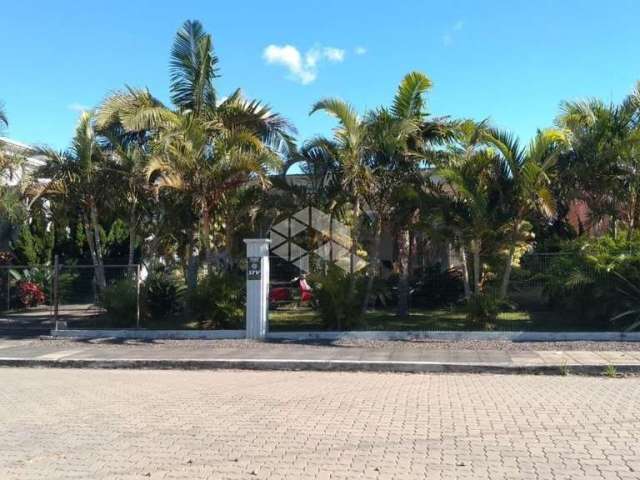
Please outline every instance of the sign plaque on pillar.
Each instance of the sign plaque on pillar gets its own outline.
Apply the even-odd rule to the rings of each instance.
[[[262,276],[262,270],[261,266],[262,262],[260,257],[248,257],[247,274],[247,280],[261,280]]]

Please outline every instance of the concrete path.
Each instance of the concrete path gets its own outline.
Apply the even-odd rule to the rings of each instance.
[[[40,340],[6,340],[0,340],[0,366],[102,368],[193,369],[216,369],[223,368],[275,370],[391,371],[404,372],[477,372],[500,373],[563,373],[602,374],[608,366],[614,366],[616,372],[640,372],[640,348],[625,351],[535,350],[516,351],[473,349],[457,349],[454,342],[449,349],[430,348],[428,343],[416,344],[409,342],[381,342],[367,346],[357,345],[259,342],[241,341],[156,341],[150,342],[103,340],[98,341]]]

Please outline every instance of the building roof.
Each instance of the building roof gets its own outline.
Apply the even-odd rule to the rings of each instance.
[[[39,167],[45,164],[45,160],[41,157],[33,154],[32,149],[29,145],[4,137],[0,137],[0,153],[11,156],[22,157],[26,160],[25,161],[21,168],[16,171],[11,172],[11,174],[6,174],[0,179],[2,183],[9,185],[16,185],[26,173],[30,173]]]

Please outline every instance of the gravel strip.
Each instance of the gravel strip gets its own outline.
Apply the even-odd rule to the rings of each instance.
[[[640,342],[601,342],[585,341],[563,342],[522,342],[500,341],[458,341],[408,340],[388,341],[364,340],[312,341],[281,341],[259,342],[248,340],[170,340],[166,339],[154,340],[124,340],[106,339],[84,340],[60,339],[22,340],[26,344],[31,343],[51,343],[57,346],[73,348],[83,344],[96,345],[107,345],[111,347],[123,348],[144,346],[153,349],[200,349],[204,348],[213,349],[262,349],[274,346],[280,348],[308,348],[312,349],[338,347],[352,347],[377,349],[412,350],[463,350],[482,351],[486,350],[515,351],[640,351]]]

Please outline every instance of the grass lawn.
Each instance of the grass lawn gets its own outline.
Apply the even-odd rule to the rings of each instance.
[[[352,330],[423,331],[451,331],[480,330],[478,326],[467,321],[464,312],[456,308],[441,308],[439,309],[412,309],[408,318],[398,318],[393,309],[369,311],[366,315]],[[585,331],[622,330],[623,325],[614,326],[603,322],[588,325],[584,320],[553,311],[540,311],[514,310],[500,313],[498,319],[493,326],[493,330],[502,331]],[[286,306],[269,311],[269,330],[274,331],[325,331],[317,312],[308,307]],[[217,325],[206,322],[201,323],[182,318],[170,317],[164,320],[156,320],[142,319],[141,328],[179,330],[215,329]],[[104,314],[70,319],[70,328],[135,328],[134,320],[131,324],[113,323]],[[239,321],[236,325],[230,325],[226,328],[244,328],[243,322]]]
[[[456,309],[413,309],[408,318],[398,318],[393,311],[385,310],[369,311],[361,322],[355,326],[353,330],[386,330],[391,331],[424,330],[478,330],[467,322],[464,313]],[[501,313],[495,325],[495,330],[504,331],[526,330],[531,331],[566,331],[603,330],[603,325],[588,325],[554,311],[531,312],[517,310]],[[269,312],[269,328],[273,331],[314,331],[323,330],[322,324],[315,311],[308,308],[275,309]]]

